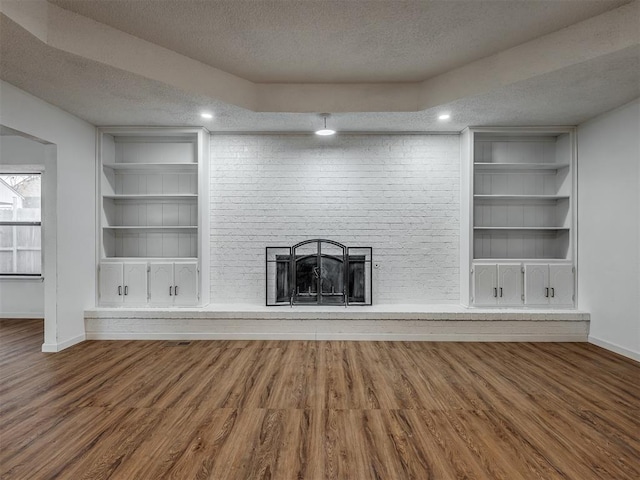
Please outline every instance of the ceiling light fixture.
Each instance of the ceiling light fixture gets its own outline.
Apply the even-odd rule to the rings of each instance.
[[[327,113],[322,113],[324,114],[320,114],[324,121],[323,125],[324,125],[322,129],[317,130],[314,134],[322,136],[328,136],[333,135],[337,132],[335,130],[329,129],[327,127],[327,118],[331,115]]]
[[[438,116],[438,119],[442,121],[447,120],[449,120],[451,116],[447,113],[443,113]]]
[[[208,120],[213,119],[213,114],[204,112],[206,113],[201,113],[201,117]]]

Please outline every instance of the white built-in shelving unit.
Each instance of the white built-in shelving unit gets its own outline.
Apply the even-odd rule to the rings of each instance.
[[[99,305],[196,305],[206,302],[208,280],[201,270],[208,265],[208,238],[209,234],[207,209],[208,159],[208,131],[197,128],[159,128],[116,127],[98,129],[99,244],[98,255],[99,286],[98,301]],[[177,283],[175,271],[181,282]]]
[[[575,133],[573,127],[534,127],[530,128],[467,128],[462,135],[462,173],[461,258],[462,304],[474,306],[558,306],[569,307],[575,305],[574,220]]]

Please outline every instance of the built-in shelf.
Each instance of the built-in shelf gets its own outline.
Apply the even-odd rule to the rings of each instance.
[[[543,259],[534,257],[528,258],[522,257],[518,257],[516,262],[527,263],[539,263],[543,264],[550,263],[561,263],[566,264],[567,260],[563,258],[545,258]],[[513,262],[515,258],[501,257],[482,257],[474,260],[474,264],[489,263],[498,263]]]
[[[473,164],[476,171],[514,171],[539,170],[556,171],[563,168],[567,168],[571,165],[568,163],[499,163],[477,162]]]
[[[105,127],[99,129],[98,146],[100,161],[99,176],[99,217],[98,234],[100,245],[98,256],[99,265],[98,292],[99,304],[107,306],[194,306],[208,302],[209,229],[206,194],[208,187],[208,132],[202,128],[142,127]]]
[[[104,226],[103,229],[108,230],[131,231],[136,231],[151,232],[155,231],[162,232],[172,231],[181,232],[193,232],[197,231],[197,226],[137,226]]]
[[[476,226],[473,230],[482,230],[495,231],[493,230],[501,231],[499,230],[506,231],[567,231],[571,229],[568,227],[552,227],[548,226],[538,227],[496,227],[480,226]]]
[[[519,201],[530,201],[545,200],[550,201],[565,200],[571,198],[567,195],[513,195],[491,194],[479,194],[473,196],[475,200],[496,200]]]
[[[573,209],[575,145],[575,130],[570,127],[479,127],[465,130],[462,135],[462,199],[461,230],[462,265],[461,272],[462,303],[466,305],[526,306],[547,304],[573,306],[573,282],[574,234],[575,222]],[[555,288],[560,295],[553,299],[544,296],[545,289]],[[546,280],[533,284],[545,275]]]
[[[198,257],[193,256],[193,257],[188,256],[178,257],[170,257],[155,255],[144,255],[143,257],[139,257],[131,256],[130,257],[122,256],[106,257],[101,260],[104,262],[125,262],[129,261],[138,262],[143,258],[144,260],[155,261],[179,262],[184,261],[197,261]]]
[[[112,163],[102,165],[106,169],[130,171],[152,171],[156,172],[175,171],[190,171],[197,172],[198,167],[198,163],[188,163],[184,162],[182,163]]]
[[[197,194],[128,194],[117,194],[115,195],[105,195],[102,197],[106,199],[121,200],[194,200],[198,198]]]

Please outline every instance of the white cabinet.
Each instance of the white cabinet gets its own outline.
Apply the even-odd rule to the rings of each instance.
[[[522,305],[523,284],[522,269],[521,264],[498,264],[498,303],[504,305]]]
[[[525,304],[535,306],[573,306],[574,302],[574,271],[572,265],[568,264],[524,264]]]
[[[497,305],[497,265],[474,265],[474,303],[477,305]]]
[[[474,304],[485,306],[513,306],[522,304],[522,268],[520,264],[474,264],[473,270],[474,296]]]
[[[148,267],[150,262],[157,261],[171,266],[171,274],[158,270],[150,286],[150,306],[169,305],[195,305],[199,304],[198,284],[208,293],[208,275],[200,276],[200,267],[207,269],[209,262],[209,222],[207,210],[209,132],[200,128],[144,127],[105,127],[99,129],[98,141],[100,166],[99,189],[98,262],[106,266],[99,276],[99,296],[101,305],[147,304],[147,292],[140,295],[122,280],[123,276],[135,276],[138,272],[126,271],[118,273],[116,263],[121,262],[122,269],[142,261]],[[174,271],[177,262],[186,262]],[[208,300],[206,292],[203,301]],[[145,282],[149,275],[145,272]]]
[[[173,263],[150,263],[150,301],[153,305],[160,306],[166,305],[167,306],[173,305],[173,289],[174,285],[173,268]]]
[[[525,305],[548,305],[549,303],[548,297],[549,293],[549,266],[545,264],[525,264]]]
[[[198,302],[198,273],[197,264],[194,262],[176,262],[174,265],[174,281],[175,285],[174,292],[174,305],[192,305]]]
[[[539,307],[544,306],[570,307],[574,305],[574,270],[571,264],[524,263],[524,267],[521,263],[474,263],[472,282],[473,304],[477,306],[518,306],[522,305]]]
[[[574,302],[574,268],[570,265],[549,265],[550,305],[563,306],[573,306]]]
[[[99,293],[100,303],[104,305],[117,305],[123,303],[123,263],[106,263],[99,266]]]
[[[184,306],[197,304],[198,298],[198,271],[196,262],[152,262],[150,265],[150,306]]]
[[[101,305],[110,306],[119,306],[123,305],[136,306],[146,305],[148,293],[147,284],[147,264],[136,262],[115,262],[111,263],[101,263],[99,273],[99,292]]]
[[[548,279],[541,293],[536,281],[544,283],[541,272],[531,271],[528,284],[530,291],[526,292],[504,288],[513,284],[511,277],[517,272],[505,270],[503,279],[496,270],[493,285],[488,272],[476,270],[478,264],[528,263],[541,265],[573,261],[576,232],[574,206],[576,141],[574,127],[479,127],[465,129],[461,136],[461,266],[469,268],[461,268],[461,303],[465,305],[522,305],[522,292],[530,299],[524,305],[573,305],[573,292],[565,294],[566,290],[548,286]],[[554,288],[555,296],[544,297],[545,288]]]
[[[149,306],[153,307],[168,306],[187,306],[196,305],[199,299],[198,290],[198,267],[197,262],[104,262],[100,265],[99,276],[99,292],[101,306]]]

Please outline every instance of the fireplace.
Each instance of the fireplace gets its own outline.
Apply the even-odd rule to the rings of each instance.
[[[335,241],[322,239],[305,240],[291,247],[266,247],[266,306],[283,305],[372,305],[371,286],[371,269],[372,247],[347,247]]]

